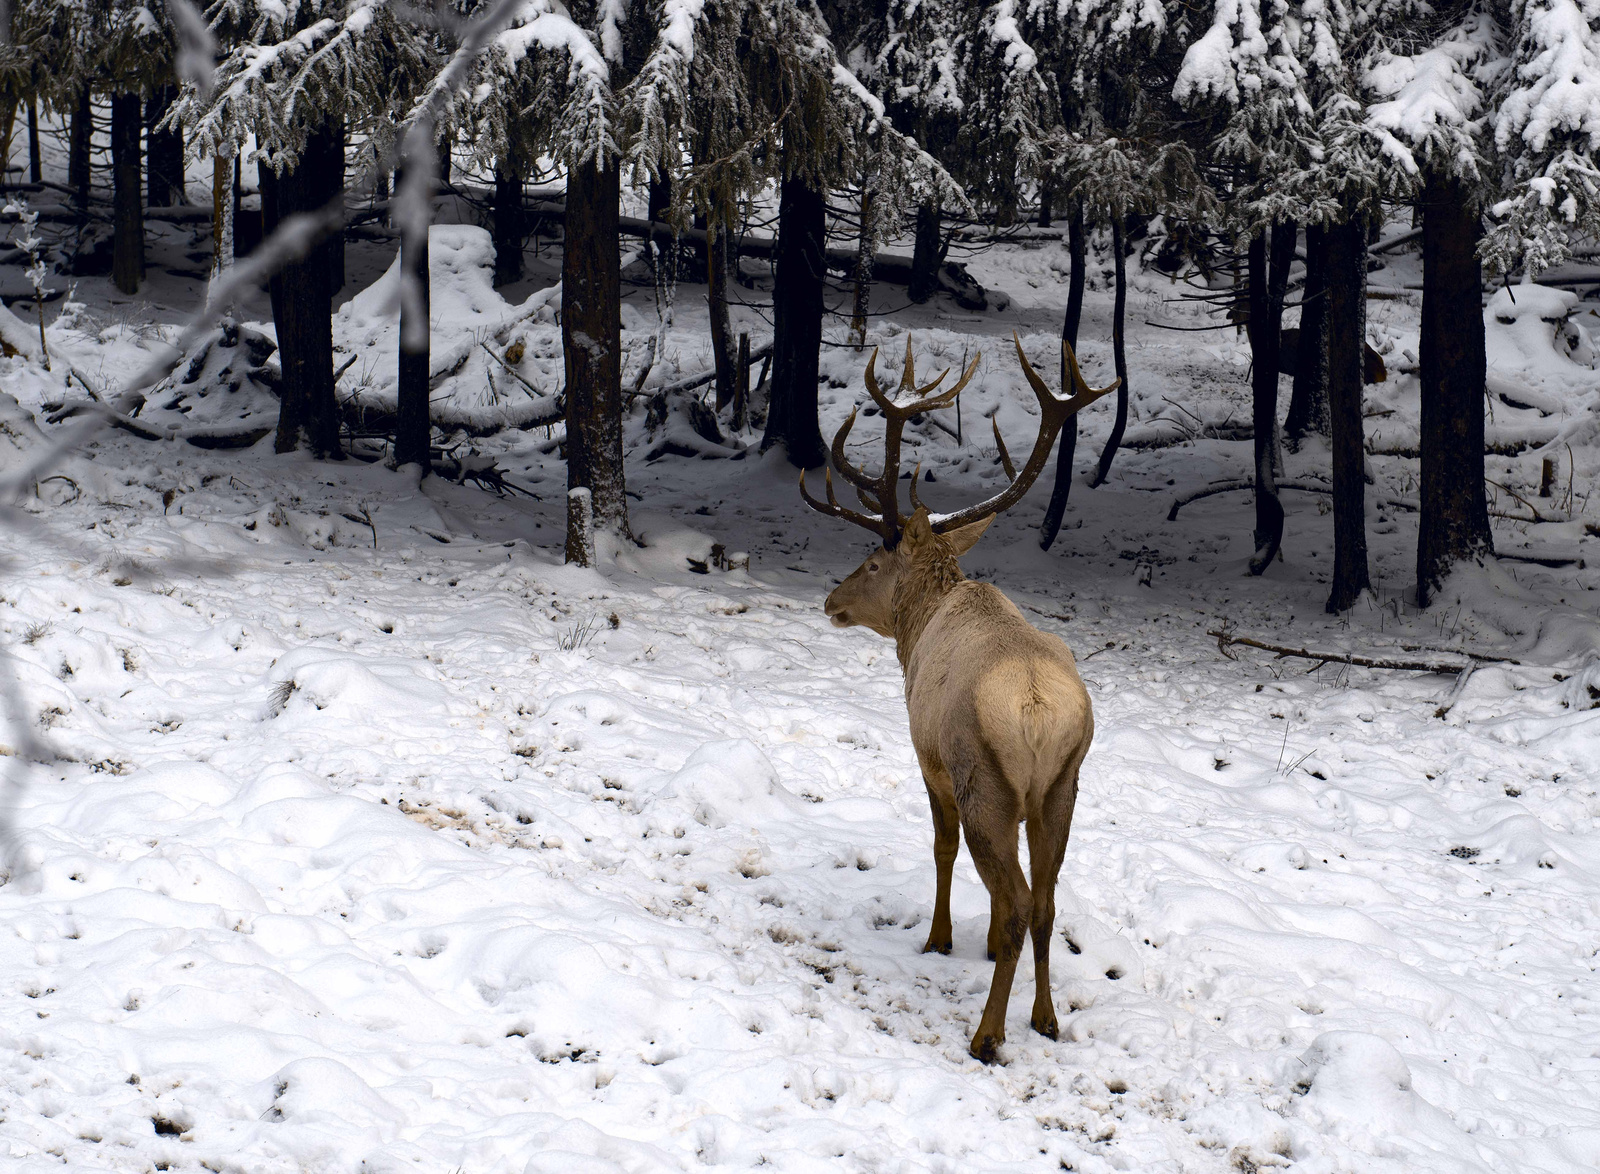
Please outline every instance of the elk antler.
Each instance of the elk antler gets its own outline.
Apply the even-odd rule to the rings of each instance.
[[[1042,471],[1056,437],[1067,420],[1081,410],[1119,386],[1120,378],[1104,388],[1095,389],[1088,386],[1082,375],[1072,348],[1064,339],[1061,346],[1075,394],[1063,399],[1052,392],[1027,360],[1015,331],[1014,344],[1024,375],[1039,401],[1041,420],[1033,449],[1020,473],[1016,471],[995,420],[991,420],[1001,461],[1009,480],[1007,487],[989,499],[950,514],[934,515],[929,519],[935,532],[945,533],[1004,511],[1023,497]]]
[[[875,376],[876,347],[865,370],[866,389],[885,417],[885,453],[882,471],[874,477],[849,461],[843,449],[858,414],[854,409],[836,434],[831,447],[833,466],[851,483],[869,513],[855,511],[839,504],[832,489],[831,472],[827,478],[827,503],[817,501],[806,489],[803,471],[800,480],[800,491],[807,504],[820,512],[852,522],[879,534],[886,547],[895,547],[899,538],[898,490],[901,436],[905,423],[918,413],[949,407],[974,375],[981,355],[975,357],[954,385],[943,391],[935,391],[949,373],[948,369],[926,385],[916,386],[911,337],[908,332],[904,369],[893,398],[883,393]],[[898,403],[901,393],[913,393],[910,403]]]

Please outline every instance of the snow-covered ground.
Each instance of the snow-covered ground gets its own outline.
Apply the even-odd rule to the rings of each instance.
[[[208,450],[106,432],[5,516],[0,632],[7,661],[7,811],[17,856],[0,894],[0,1168],[252,1171],[936,1171],[1576,1171],[1600,1168],[1600,678],[1596,550],[1581,513],[1600,473],[1593,356],[1555,351],[1554,326],[1495,303],[1491,308],[1493,442],[1561,440],[1556,497],[1536,499],[1540,453],[1490,458],[1504,513],[1521,512],[1512,491],[1571,521],[1494,523],[1500,548],[1585,558],[1586,567],[1503,562],[1463,573],[1432,611],[1409,607],[1416,515],[1383,503],[1415,497],[1415,445],[1415,304],[1373,301],[1373,332],[1394,373],[1370,394],[1374,596],[1342,620],[1323,615],[1332,526],[1317,494],[1289,494],[1285,560],[1249,579],[1249,500],[1220,494],[1165,520],[1172,495],[1248,469],[1248,443],[1182,437],[1248,417],[1247,358],[1233,332],[1171,333],[1141,323],[1202,324],[1158,278],[1139,276],[1130,305],[1135,440],[1099,491],[1076,484],[1062,536],[1048,555],[1035,544],[1044,486],[998,523],[966,561],[1076,649],[1098,719],[1060,888],[1053,966],[1062,1040],[1029,1031],[1030,975],[1019,973],[1001,1065],[984,1068],[965,1053],[988,987],[987,896],[964,854],[956,868],[954,955],[921,955],[933,896],[932,832],[889,643],[825,623],[820,598],[866,552],[864,537],[803,509],[788,465],[768,459],[647,461],[644,405],[628,423],[636,528],[651,544],[596,573],[560,565],[565,471],[543,430],[468,441],[537,498],[512,498],[363,465]],[[930,424],[908,430],[932,505],[962,504],[999,484],[986,414],[1024,451],[1032,403],[1006,349],[1012,327],[1047,373],[1065,260],[1048,244],[1005,247],[973,261],[975,276],[1013,296],[1007,313],[970,316],[944,303],[877,321],[890,377],[912,324],[922,372],[985,350],[956,439]],[[108,380],[139,365],[174,314],[113,304],[92,279],[51,345]],[[1464,647],[1518,660],[1452,678],[1218,655],[1217,626],[1284,644],[1363,651]],[[437,295],[435,353],[494,335],[466,237],[448,256],[472,320]],[[653,386],[706,365],[701,291],[685,286]],[[863,399],[862,354],[826,349],[825,431]],[[0,361],[0,386],[41,419],[61,384],[21,358]],[[554,324],[529,317],[522,370],[541,389],[559,376]],[[1082,337],[1091,382],[1109,370],[1109,296],[1093,289]],[[0,421],[7,465],[45,442],[18,412]],[[712,542],[752,554],[749,571],[691,573]],[[1084,417],[1080,470],[1110,424],[1105,403]],[[635,348],[656,321],[648,287],[630,296]],[[1316,475],[1325,449],[1289,455],[1291,476]],[[344,320],[379,338],[371,297]],[[872,461],[870,419],[852,435]]]

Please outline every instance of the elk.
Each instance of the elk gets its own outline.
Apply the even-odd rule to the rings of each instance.
[[[882,473],[873,477],[846,459],[844,447],[857,416],[853,411],[831,442],[832,464],[855,489],[867,513],[839,504],[828,472],[826,502],[815,499],[800,478],[801,496],[812,508],[871,530],[882,543],[825,601],[825,612],[836,627],[860,625],[894,641],[904,676],[911,737],[931,803],[935,836],[936,890],[934,916],[924,951],[951,952],[950,884],[961,832],[992,901],[987,954],[995,963],[992,985],[969,1051],[985,1064],[997,1061],[1013,979],[1025,936],[1032,929],[1036,987],[1030,1025],[1049,1039],[1059,1036],[1048,974],[1055,908],[1054,893],[1073,816],[1079,771],[1093,735],[1092,705],[1065,642],[1032,626],[999,588],[965,579],[957,562],[998,515],[1022,498],[1038,476],[1066,419],[1118,386],[1094,389],[1085,384],[1072,349],[1063,341],[1063,356],[1075,393],[1066,399],[1053,394],[1029,363],[1014,333],[1018,361],[1040,405],[1041,418],[1032,453],[1018,474],[995,423],[995,439],[1009,482],[997,495],[950,514],[931,514],[918,499],[916,472],[910,480],[911,516],[901,525],[898,496],[901,433],[913,415],[950,406],[976,371],[976,357],[952,388],[936,391],[948,371],[923,387],[916,386],[910,336],[900,385],[892,398],[881,391],[875,375],[876,349],[865,370],[866,388],[886,420]],[[1025,823],[1032,883],[1019,866],[1018,823]]]

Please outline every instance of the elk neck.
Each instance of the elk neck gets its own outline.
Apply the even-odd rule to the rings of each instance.
[[[943,536],[935,534],[913,549],[907,547],[905,565],[896,584],[893,597],[893,627],[897,653],[903,671],[907,670],[913,650],[925,627],[946,596],[965,579],[952,546]]]

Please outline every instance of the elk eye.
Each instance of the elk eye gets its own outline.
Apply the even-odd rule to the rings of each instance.
[[[874,562],[868,564],[868,568],[869,572],[877,572],[880,568],[878,563]]]

